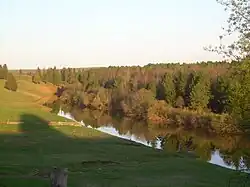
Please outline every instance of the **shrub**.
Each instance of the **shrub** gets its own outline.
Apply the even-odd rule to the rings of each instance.
[[[166,116],[168,112],[168,106],[166,102],[164,101],[155,101],[153,105],[152,106],[148,108],[147,116],[147,120],[151,123],[156,124],[165,124],[167,123],[167,119]]]
[[[155,101],[154,96],[152,92],[143,88],[139,90],[138,91],[128,95],[121,103],[122,109],[125,116],[135,118],[138,120],[146,120],[147,118],[148,109],[154,102]]]

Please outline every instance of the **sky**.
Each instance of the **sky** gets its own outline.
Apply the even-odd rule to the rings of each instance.
[[[219,35],[222,34],[222,26],[226,24],[227,14],[219,4],[214,0],[96,0],[0,0],[0,64],[6,63],[9,68],[16,69],[23,68],[50,67],[54,66],[61,67],[90,67],[116,65],[142,65],[159,62],[165,63],[170,62],[191,62],[213,60],[218,60],[222,58],[216,54],[205,51],[203,47],[213,44],[219,44]]]

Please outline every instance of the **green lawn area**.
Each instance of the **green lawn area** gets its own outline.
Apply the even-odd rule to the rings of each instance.
[[[64,121],[66,120],[54,114],[50,113],[48,108],[41,106],[41,103],[36,102],[41,98],[48,97],[50,97],[51,93],[50,93],[46,90],[40,90],[38,89],[42,86],[40,85],[36,85],[29,81],[21,79],[21,80],[16,81],[18,82],[18,88],[17,92],[13,92],[6,89],[4,89],[4,81],[0,79],[0,122],[13,121],[19,121],[21,116],[26,113],[33,114],[42,118],[53,121]]]
[[[42,175],[54,166],[63,167],[67,167],[69,170],[68,187],[107,187],[111,186],[128,187],[132,186],[147,187],[173,186],[188,187],[202,186],[207,187],[226,187],[229,179],[236,172],[216,166],[204,162],[190,155],[168,153],[164,151],[157,150],[116,138],[88,128],[67,126],[48,126],[43,119],[32,114],[26,114],[21,116],[22,125],[0,125],[0,184],[10,187],[14,187],[18,186],[23,187],[42,187],[49,186],[49,179]],[[34,125],[33,121],[42,123]]]

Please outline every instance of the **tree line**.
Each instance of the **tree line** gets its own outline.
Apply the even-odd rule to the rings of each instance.
[[[55,102],[59,105],[67,105],[68,109],[77,108],[82,110],[103,111],[113,116],[128,117],[134,119],[147,121],[154,126],[162,126],[167,127],[173,125],[188,128],[209,128],[210,130],[226,132],[235,132],[239,130],[248,128],[249,115],[247,113],[250,100],[242,96],[244,89],[248,89],[250,73],[245,67],[249,63],[249,59],[240,63],[236,62],[228,63],[224,61],[220,62],[205,62],[190,64],[182,64],[178,63],[166,64],[150,64],[143,67],[138,66],[128,67],[116,67],[85,69],[64,68],[62,69],[50,68],[42,71],[38,68],[33,77],[33,83],[51,83],[59,86],[57,92],[58,100]]]
[[[4,66],[0,65],[0,79],[2,79],[6,80],[4,85],[4,89],[5,88],[12,91],[16,91],[17,89],[17,83],[15,78],[12,73],[8,71],[8,68],[6,64],[2,65]]]

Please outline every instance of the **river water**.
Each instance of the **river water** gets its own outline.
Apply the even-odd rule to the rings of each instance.
[[[191,150],[196,153],[202,152],[201,157],[205,156],[205,160],[210,163],[223,167],[235,170],[240,170],[245,172],[250,173],[249,167],[250,159],[250,153],[249,148],[243,145],[250,145],[250,141],[242,141],[242,138],[236,137],[225,138],[225,140],[219,136],[219,140],[216,139],[217,142],[222,142],[218,145],[223,144],[220,146],[216,146],[212,149],[206,149],[205,146],[196,146],[196,148]],[[72,120],[79,123],[83,126],[89,128],[95,129],[102,132],[124,139],[128,140],[142,144],[146,146],[153,147],[157,149],[169,149],[169,145],[173,147],[180,147],[173,144],[166,143],[167,147],[162,144],[162,138],[158,137],[154,137],[154,141],[148,141],[146,137],[148,137],[143,132],[137,133],[133,133],[133,130],[128,130],[122,133],[121,132],[120,127],[115,126],[111,122],[103,124],[98,126],[85,122],[84,119],[79,121],[70,113],[66,113],[61,110],[58,113],[59,116]],[[181,142],[181,139],[173,138],[167,142]],[[186,141],[186,146],[190,141]],[[200,147],[204,147],[204,149],[200,149]],[[228,149],[221,150],[226,147]],[[205,142],[202,139],[201,142]],[[204,145],[208,145],[206,142]],[[242,145],[244,147],[238,147]],[[175,149],[178,151],[178,148]]]

